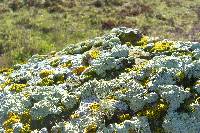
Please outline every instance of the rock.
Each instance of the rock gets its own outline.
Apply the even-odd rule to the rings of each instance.
[[[170,132],[177,133],[200,132],[200,112],[200,46],[198,42],[186,42],[166,40],[161,40],[157,38],[144,36],[139,30],[123,27],[119,28],[114,28],[109,34],[79,43],[75,45],[69,45],[63,50],[46,55],[35,55],[24,64],[16,64],[13,69],[6,69],[0,70],[0,132],[19,132],[28,131],[45,133],[50,132],[58,132],[69,133],[80,132],[91,133],[89,132],[106,133],[116,132],[123,133],[134,132],[139,133]]]

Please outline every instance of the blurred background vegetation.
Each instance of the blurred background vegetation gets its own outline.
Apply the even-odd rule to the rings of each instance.
[[[23,63],[32,55],[37,53],[40,54],[45,54],[54,50],[59,50],[63,48],[68,44],[74,43],[101,35],[107,32],[114,27],[123,26],[141,29],[144,34],[152,36],[158,36],[161,38],[165,38],[174,40],[193,41],[200,41],[200,0],[0,0],[0,67],[9,66],[16,63]]]

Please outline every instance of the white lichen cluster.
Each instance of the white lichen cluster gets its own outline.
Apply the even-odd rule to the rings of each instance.
[[[196,42],[185,42],[164,40],[148,37],[143,35],[136,29],[122,27],[113,29],[109,34],[90,40],[73,45],[69,45],[63,50],[53,54],[45,55],[35,55],[24,64],[18,64],[9,69],[0,70],[0,132],[9,132],[22,133],[27,132],[38,133],[77,133],[112,133],[116,132],[123,133],[152,133],[156,132],[177,133],[198,133],[200,130],[200,43]]]

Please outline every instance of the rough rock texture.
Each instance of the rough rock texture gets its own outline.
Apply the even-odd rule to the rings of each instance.
[[[160,40],[156,38],[145,36],[136,29],[122,27],[113,29],[110,33],[75,45],[70,45],[61,51],[57,52],[53,52],[47,55],[35,55],[24,64],[17,64],[13,68],[0,70],[0,132],[33,132],[48,133],[46,132],[59,133],[91,133],[95,132],[100,133],[112,133],[116,132],[123,133],[184,133],[196,133],[200,132],[200,43],[196,42],[185,42],[165,40]]]

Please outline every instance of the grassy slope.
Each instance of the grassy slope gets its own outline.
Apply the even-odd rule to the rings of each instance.
[[[103,0],[71,0],[71,3],[53,4],[49,6],[37,6],[33,7],[22,5],[18,6],[16,10],[12,11],[13,7],[5,0],[0,0],[0,55],[0,66],[9,66],[14,63],[19,62],[23,62],[32,55],[38,53],[43,54],[53,50],[57,50],[61,49],[70,43],[74,43],[100,35],[106,32],[113,27],[120,26],[135,27],[140,29],[146,34],[153,36],[158,36],[162,38],[169,38],[175,40],[181,40],[200,41],[200,0],[140,0],[135,1],[129,0],[111,0],[107,3]],[[99,3],[94,4],[95,1],[104,1]]]

